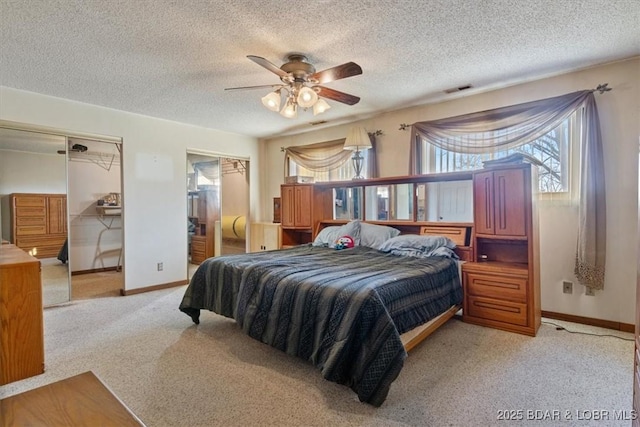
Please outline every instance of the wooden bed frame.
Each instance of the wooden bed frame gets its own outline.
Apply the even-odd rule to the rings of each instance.
[[[472,240],[473,224],[465,223],[412,222],[402,221],[392,222],[390,221],[361,221],[378,225],[383,225],[393,227],[399,229],[402,234],[433,235],[438,235],[448,237],[458,245],[455,250],[462,261],[471,261],[473,258],[473,248],[469,245]],[[413,329],[405,333],[400,336],[403,344],[406,351],[409,352],[446,322],[453,317],[462,309],[462,304],[453,306],[428,322]],[[314,234],[315,237],[324,227],[347,224],[348,220],[324,220],[319,222]]]
[[[462,305],[454,305],[446,311],[430,321],[403,334],[400,337],[404,347],[407,352],[411,351],[415,347],[450,319],[455,316],[458,311],[462,309]]]

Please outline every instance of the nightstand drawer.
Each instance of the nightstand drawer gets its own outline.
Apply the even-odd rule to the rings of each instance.
[[[471,295],[502,299],[507,299],[511,301],[526,302],[527,290],[527,279],[525,278],[503,275],[492,274],[488,275],[476,273],[466,273],[467,283],[466,291]]]
[[[527,305],[522,303],[479,297],[468,295],[466,308],[468,316],[480,318],[523,326],[527,326]]]

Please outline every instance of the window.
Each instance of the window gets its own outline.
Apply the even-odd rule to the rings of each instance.
[[[314,172],[299,165],[292,159],[288,157],[288,176],[314,176],[315,182],[328,181],[338,181],[351,180],[355,175],[353,164],[350,158],[339,167],[329,170]],[[368,166],[369,150],[360,151],[364,159],[361,174],[361,175],[368,179]]]
[[[442,149],[431,144],[426,140],[422,139],[422,150],[421,173],[436,173],[473,170],[483,168],[483,161],[501,158],[516,153],[522,153],[537,160],[541,163],[538,168],[539,184],[539,190],[543,193],[566,193],[570,191],[572,154],[578,151],[573,149],[579,138],[578,114],[574,113],[555,129],[532,142],[512,149],[487,153],[477,154],[459,153]],[[497,131],[491,134],[492,137],[500,136]]]

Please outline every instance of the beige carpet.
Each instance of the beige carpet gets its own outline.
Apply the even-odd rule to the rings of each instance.
[[[233,321],[208,312],[203,313],[199,327],[177,309],[185,286],[131,296],[82,300],[45,310],[46,372],[42,375],[0,387],[1,398],[92,369],[148,426],[491,426],[520,425],[543,426],[629,426],[629,421],[588,421],[576,419],[587,410],[631,411],[634,343],[614,338],[571,334],[544,323],[536,339],[451,320],[412,352],[398,378],[392,385],[388,398],[380,408],[361,403],[349,388],[324,380],[313,366],[247,337]],[[572,420],[526,421],[527,411],[568,412]],[[618,335],[630,339],[633,335],[557,321],[571,329]],[[499,410],[523,411],[524,422],[498,421]]]

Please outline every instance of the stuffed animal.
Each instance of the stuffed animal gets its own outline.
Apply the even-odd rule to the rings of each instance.
[[[335,249],[339,250],[348,248],[352,248],[355,246],[352,237],[348,236],[342,236],[337,239],[335,243]]]

